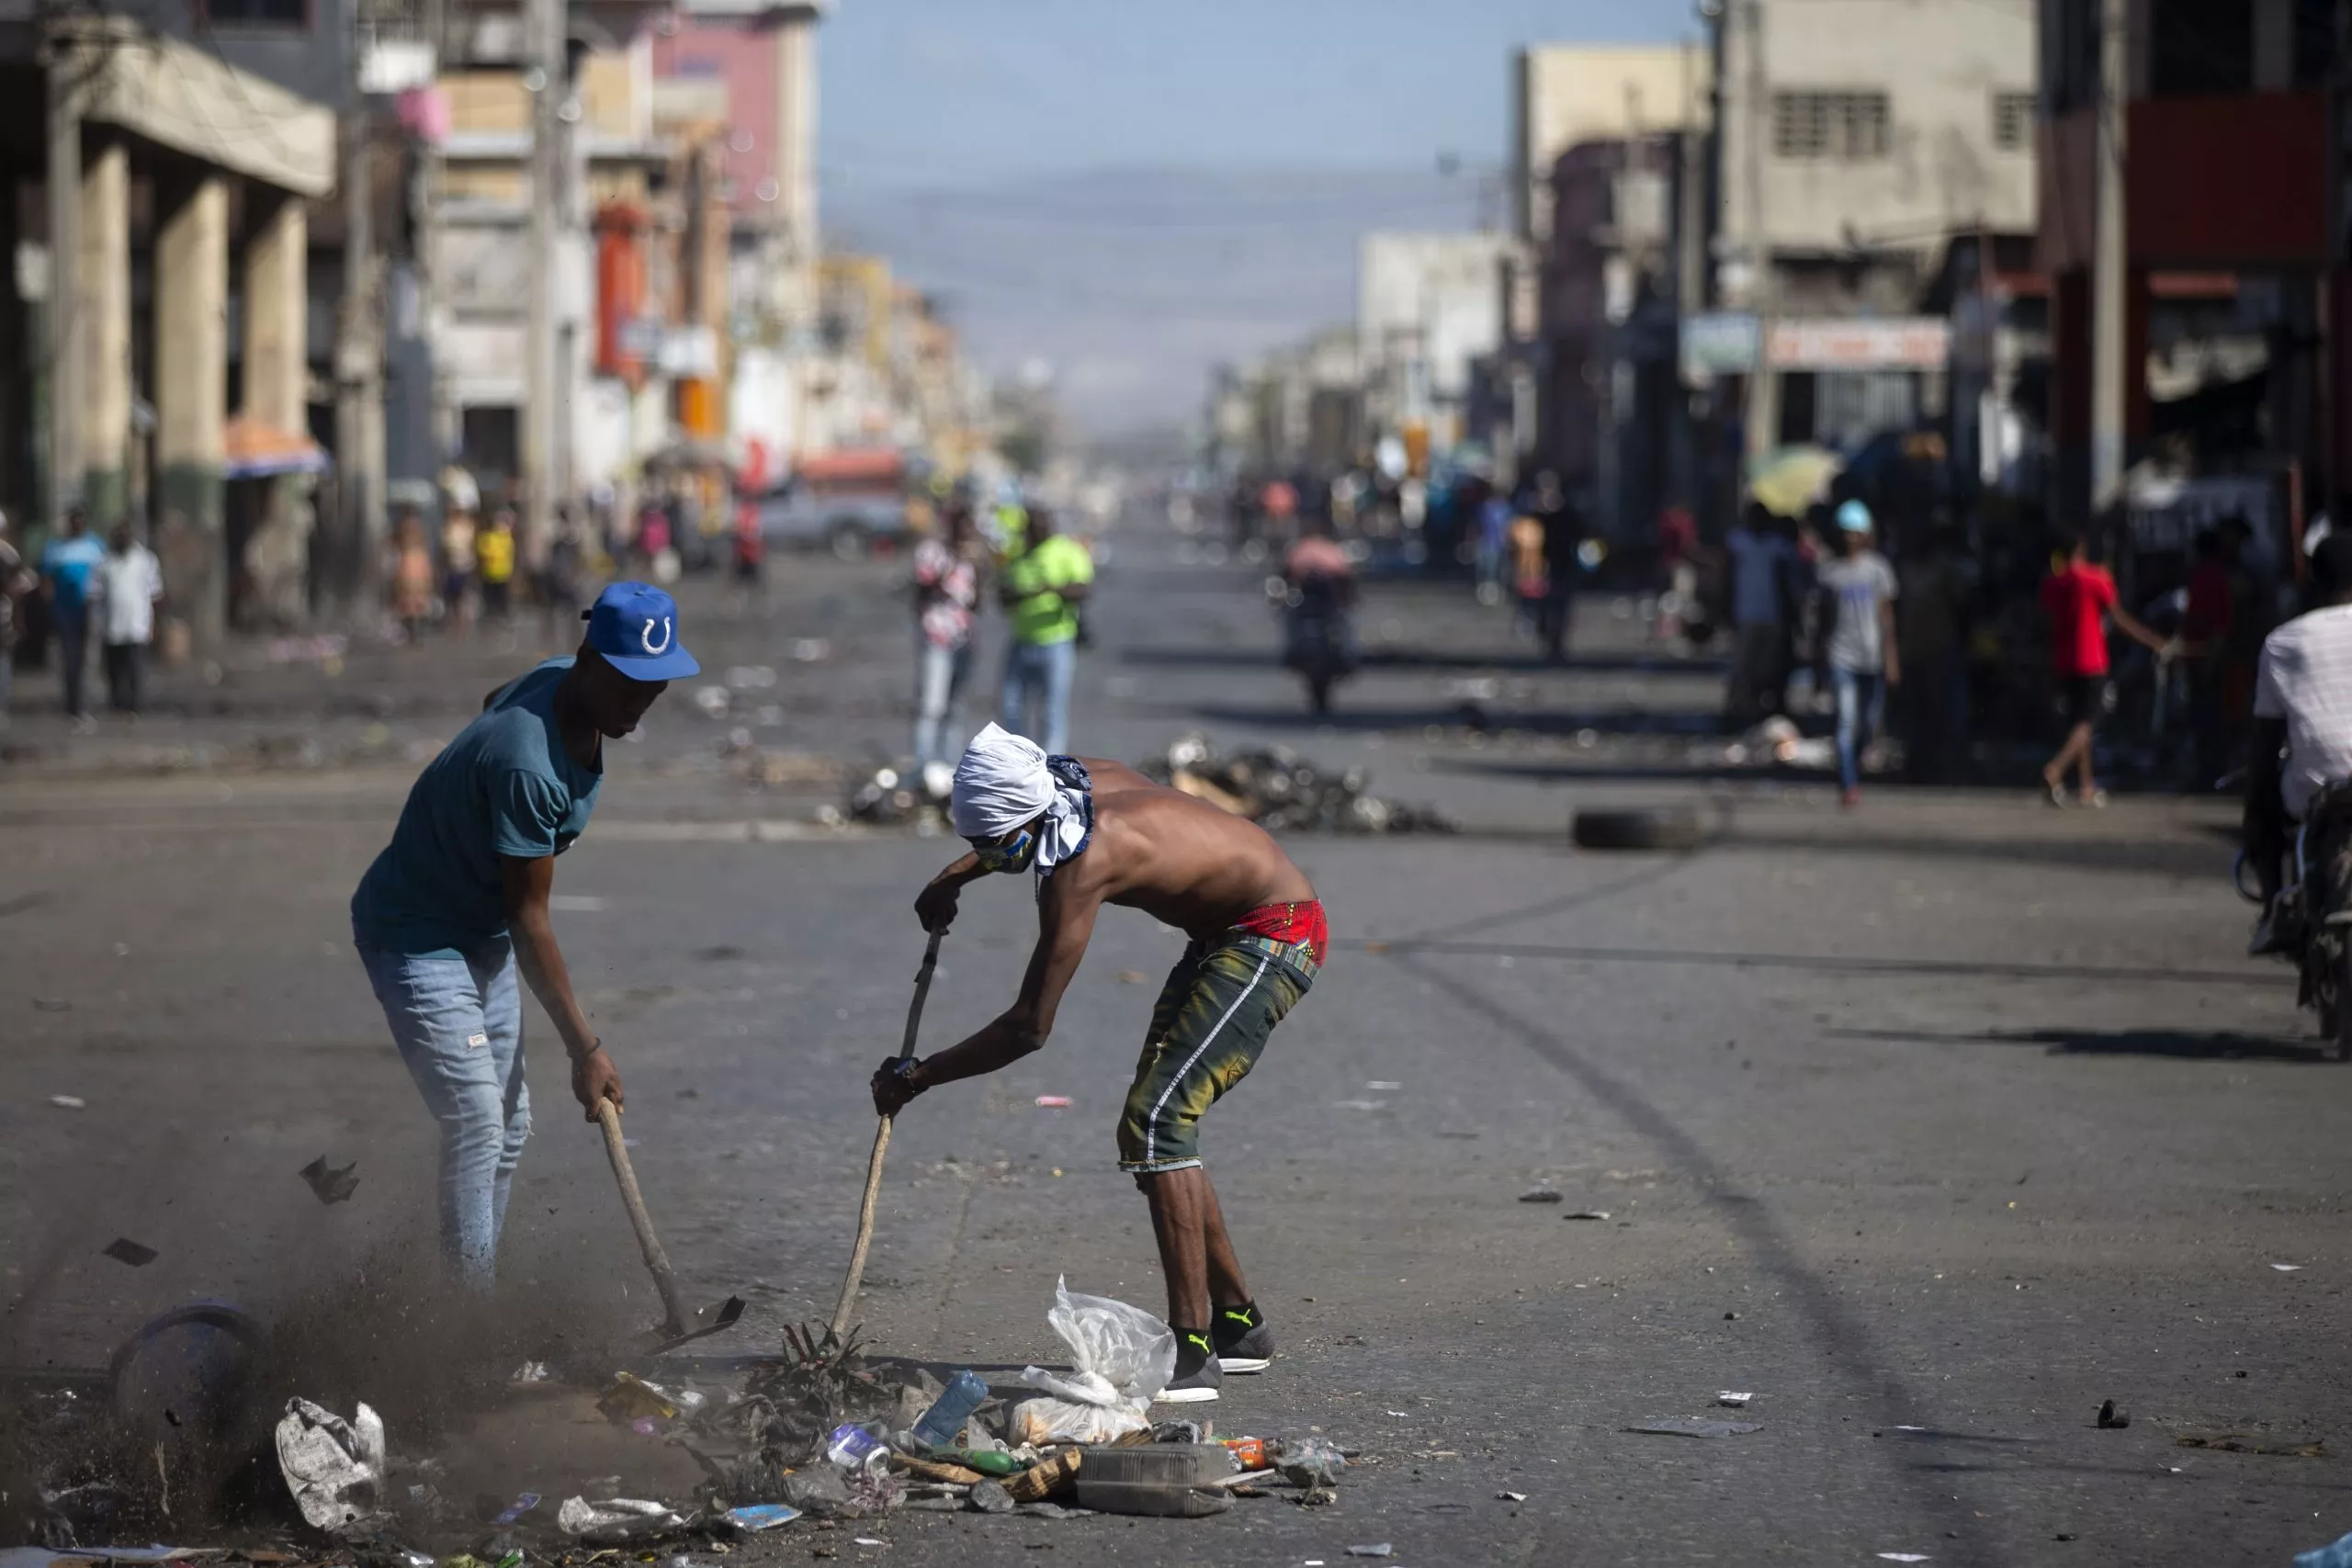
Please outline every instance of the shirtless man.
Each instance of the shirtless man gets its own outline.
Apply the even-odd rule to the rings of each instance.
[[[970,744],[955,774],[950,806],[956,828],[974,847],[924,887],[915,909],[927,931],[944,931],[956,916],[959,889],[990,873],[1037,873],[1040,934],[1020,995],[1010,1009],[967,1040],[918,1062],[886,1061],[870,1084],[877,1111],[888,1117],[930,1087],[995,1071],[1044,1046],[1104,903],[1139,908],[1193,938],[1160,993],[1118,1131],[1120,1168],[1133,1174],[1148,1201],[1179,1348],[1172,1379],[1159,1397],[1178,1404],[1216,1399],[1222,1372],[1261,1372],[1270,1364],[1272,1337],[1246,1284],[1196,1142],[1199,1117],[1254,1066],[1272,1028],[1305,994],[1329,953],[1326,916],[1308,880],[1261,829],[1109,761],[1056,756],[991,723]]]

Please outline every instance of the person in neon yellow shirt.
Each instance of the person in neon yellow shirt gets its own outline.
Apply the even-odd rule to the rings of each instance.
[[[1006,729],[1035,739],[1051,755],[1068,751],[1069,699],[1074,677],[1079,606],[1089,596],[1093,578],[1093,562],[1084,544],[1060,534],[1051,514],[1040,506],[1028,511],[1025,548],[1006,562],[1000,572],[1000,598],[1007,612],[1012,634],[1002,686],[1000,722]],[[1039,712],[1034,728],[1026,721],[1033,704]]]

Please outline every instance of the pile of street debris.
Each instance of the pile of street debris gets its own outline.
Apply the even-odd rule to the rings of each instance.
[[[617,1372],[598,1390],[564,1390],[545,1363],[525,1363],[497,1399],[578,1410],[625,1445],[646,1439],[644,1469],[680,1474],[680,1450],[703,1477],[636,1496],[619,1474],[507,1495],[471,1495],[443,1458],[403,1456],[376,1411],[360,1403],[348,1419],[308,1399],[292,1399],[246,1472],[274,1471],[282,1486],[229,1516],[200,1497],[156,1498],[145,1474],[91,1480],[88,1453],[33,1488],[40,1506],[9,1522],[40,1546],[0,1553],[5,1568],[217,1558],[264,1563],[349,1563],[360,1568],[503,1568],[580,1563],[658,1542],[718,1544],[806,1520],[818,1530],[903,1510],[1072,1517],[1094,1512],[1197,1518],[1281,1490],[1303,1505],[1330,1504],[1349,1453],[1321,1438],[1218,1438],[1206,1421],[1151,1421],[1148,1408],[1173,1371],[1174,1336],[1160,1321],[1128,1304],[1062,1288],[1048,1318],[1072,1353],[1070,1371],[1027,1368],[1018,1394],[1001,1393],[970,1370],[939,1380],[914,1362],[875,1356],[817,1330],[787,1329],[781,1355],[715,1359]],[[117,1530],[188,1529],[208,1518],[237,1545],[121,1548],[98,1543]]]
[[[1408,805],[1369,794],[1369,772],[1360,767],[1331,773],[1281,747],[1245,750],[1221,756],[1204,735],[1192,731],[1136,766],[1144,775],[1273,830],[1363,835],[1458,832],[1458,826],[1433,807]],[[851,794],[845,810],[820,807],[820,820],[836,826],[847,820],[869,826],[910,825],[925,835],[944,830],[952,773],[944,764],[933,763],[919,774],[885,765],[861,780]]]
[[[1271,829],[1352,834],[1444,833],[1458,831],[1458,826],[1433,807],[1407,805],[1367,793],[1371,775],[1360,766],[1336,773],[1322,770],[1283,747],[1245,750],[1221,756],[1202,733],[1191,732],[1179,737],[1163,754],[1146,760],[1137,769],[1146,775]]]

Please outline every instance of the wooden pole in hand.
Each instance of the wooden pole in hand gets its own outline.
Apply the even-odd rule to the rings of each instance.
[[[831,1336],[836,1343],[845,1342],[870,1246],[883,1163],[890,1135],[892,1118],[883,1115],[879,1122],[870,1156],[854,1245],[839,1301],[830,1325]],[[913,1057],[923,1005],[933,977],[944,931],[932,932],[915,982],[915,988],[898,1060],[902,1063]]]
[[[625,1146],[618,1110],[609,1099],[599,1099],[596,1109],[611,1165],[647,1266],[655,1281],[666,1314],[662,1331],[672,1337],[685,1334],[690,1320],[683,1305],[674,1273],[650,1219]]]

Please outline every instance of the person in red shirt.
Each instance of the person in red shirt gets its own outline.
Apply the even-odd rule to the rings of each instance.
[[[2077,772],[2077,801],[2090,807],[2105,806],[2105,793],[2097,787],[2093,773],[2093,734],[2098,718],[2104,707],[2109,666],[2106,627],[2110,619],[2128,635],[2160,652],[2165,641],[2120,607],[2112,576],[2091,559],[2087,541],[2078,536],[2070,541],[2063,564],[2056,566],[2041,589],[2041,603],[2048,621],[2052,672],[2069,728],[2064,742],[2042,770],[2048,799],[2054,807],[2066,805],[2063,778],[2070,765]]]

